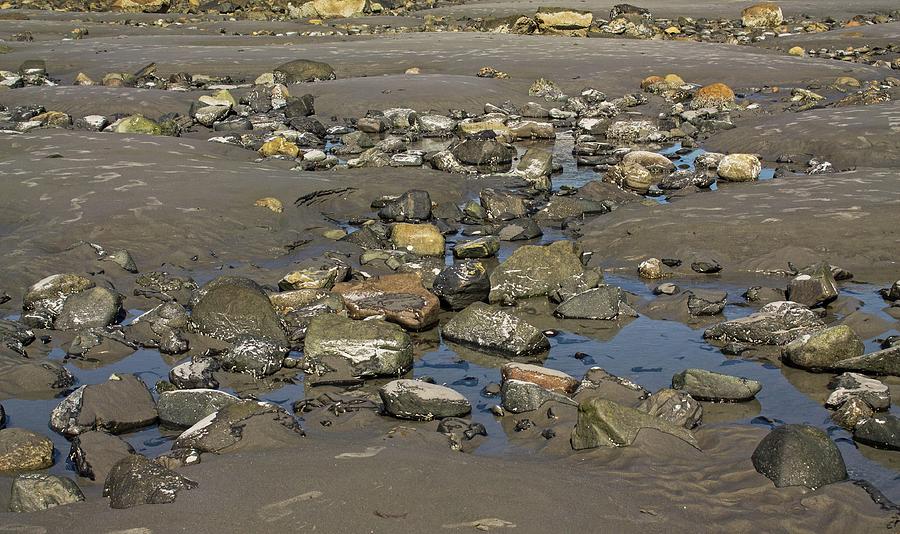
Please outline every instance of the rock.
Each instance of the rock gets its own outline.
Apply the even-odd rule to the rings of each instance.
[[[882,297],[886,300],[893,302],[900,301],[900,279],[892,284],[889,288],[882,289],[879,291]]]
[[[697,442],[691,433],[683,427],[674,425],[665,420],[599,397],[592,397],[579,403],[577,422],[570,441],[573,449],[580,450],[601,447],[612,447],[627,446],[633,443],[641,429],[648,428],[672,435],[699,449]]]
[[[131,13],[161,13],[166,11],[170,4],[170,0],[114,0],[111,6],[112,10]]]
[[[468,400],[461,394],[450,388],[417,380],[402,379],[392,381],[379,389],[379,394],[384,404],[385,412],[397,418],[428,421],[434,419],[440,419],[448,417],[461,417],[471,412],[471,406]]]
[[[628,163],[624,162],[614,166],[609,169],[604,177],[605,181],[618,185],[618,186],[632,190],[640,194],[646,194],[654,181],[651,172],[643,166],[637,163]]]
[[[108,474],[115,464],[122,459],[135,453],[131,445],[127,442],[117,437],[104,432],[88,431],[73,438],[70,452],[68,458],[72,463],[80,476],[99,481],[105,481]]]
[[[28,357],[25,348],[35,340],[34,332],[25,325],[19,322],[0,319],[0,351],[4,348],[9,349],[16,356],[21,356]],[[3,300],[4,294],[0,296],[0,300]]]
[[[806,52],[804,48],[800,46],[793,46],[795,47],[791,47],[788,51],[788,54],[793,56],[802,57],[806,55]]]
[[[289,119],[297,117],[307,117],[315,114],[314,101],[313,95],[309,94],[305,94],[299,97],[292,96],[286,97],[286,105],[284,109],[285,117]]]
[[[143,456],[134,454],[127,456],[114,465],[105,481],[103,495],[110,499],[110,507],[114,509],[123,509],[146,504],[162,504],[174,502],[179,491],[193,489],[197,483]]]
[[[580,381],[563,372],[536,365],[517,362],[508,362],[501,367],[501,374],[502,380],[516,380],[535,384],[547,390],[569,396],[573,395],[580,385]]]
[[[509,193],[497,191],[493,189],[487,188],[480,191],[480,203],[488,219],[497,221],[502,220],[509,220],[523,217],[528,214],[528,210],[523,197]]]
[[[791,364],[801,368],[819,370],[830,369],[837,361],[861,356],[865,349],[862,341],[849,326],[841,325],[814,333],[801,336],[782,348],[782,357]]]
[[[335,315],[325,314],[313,318],[309,325],[305,340],[304,355],[308,364],[320,375],[331,372],[357,378],[381,376],[398,376],[412,368],[413,362],[413,347],[409,335],[399,326],[379,320],[357,321]]]
[[[664,265],[660,259],[656,258],[650,258],[650,259],[643,261],[639,266],[638,272],[641,277],[651,279],[658,279],[667,276]]]
[[[545,246],[525,245],[515,250],[508,259],[501,263],[490,275],[491,287],[489,298],[491,303],[546,295],[573,277],[583,275],[586,271],[582,263],[580,245],[571,241],[558,241]],[[596,272],[598,282],[602,277]]]
[[[714,259],[709,259],[709,261],[702,260],[691,263],[691,269],[695,272],[702,274],[714,274],[720,272],[722,269],[721,265]]]
[[[162,135],[162,130],[159,124],[140,115],[133,115],[119,121],[113,125],[115,133],[130,134],[137,134],[158,135]]]
[[[839,449],[823,431],[809,425],[789,424],[774,429],[758,444],[751,458],[756,470],[773,481],[776,487],[803,486],[813,490],[832,483],[847,479],[846,467]]]
[[[454,257],[462,259],[471,258],[487,258],[495,256],[499,252],[500,246],[500,239],[495,236],[487,236],[464,242],[457,243],[453,248],[453,253]]]
[[[889,414],[879,415],[861,421],[855,426],[853,434],[855,441],[880,449],[895,450],[900,450],[900,419],[893,415]]]
[[[179,389],[186,389],[205,388],[214,389],[218,387],[220,383],[213,377],[213,372],[218,369],[218,364],[211,358],[198,358],[178,365],[172,368],[169,373],[169,381]]]
[[[551,152],[545,150],[533,148],[529,148],[521,158],[517,166],[516,172],[524,179],[532,184],[538,190],[549,190],[549,180],[547,179],[553,171],[553,156]]]
[[[869,404],[860,397],[851,397],[842,404],[838,410],[833,413],[831,417],[833,421],[842,427],[852,432],[859,423],[870,418],[875,416],[875,412]]]
[[[172,447],[173,451],[178,450],[196,451],[206,453],[222,454],[253,450],[262,450],[283,447],[298,447],[298,441],[304,434],[294,418],[279,406],[269,403],[246,400],[228,405],[202,419],[179,435]]]
[[[552,33],[566,33],[571,35],[573,30],[587,30],[591,25],[593,21],[593,14],[589,11],[583,11],[571,9],[548,7],[540,7],[535,14],[535,19],[542,31],[548,31]]]
[[[286,345],[263,338],[243,337],[235,340],[234,345],[223,354],[216,357],[223,370],[230,372],[248,374],[258,379],[273,374],[282,368],[282,362],[289,349]]]
[[[691,101],[691,109],[715,108],[720,109],[724,108],[735,102],[735,95],[732,89],[723,83],[714,83],[699,88]]]
[[[198,331],[208,336],[230,342],[234,341],[240,337],[245,336],[267,339],[280,343],[286,343],[286,338],[279,319],[268,297],[259,285],[251,280],[245,278],[225,276],[212,280],[199,290],[190,318]]]
[[[839,292],[829,264],[822,263],[806,273],[798,275],[789,282],[786,293],[786,299],[811,307],[826,305],[836,299]]]
[[[863,400],[876,411],[886,410],[890,407],[891,401],[890,391],[887,385],[879,381],[856,373],[848,372],[838,376],[828,385],[833,391],[826,401],[826,406],[837,409],[851,398],[859,398]]]
[[[754,380],[717,373],[700,369],[688,369],[673,376],[672,383],[672,388],[676,390],[683,390],[697,400],[716,402],[742,402],[752,400],[762,388],[762,384]]]
[[[658,153],[640,150],[634,150],[625,154],[621,163],[640,165],[650,172],[655,177],[660,177],[675,171],[675,165],[670,159],[663,155]]]
[[[840,360],[834,363],[833,368],[837,370],[843,370],[860,372],[870,374],[900,376],[900,345],[855,357]]]
[[[574,406],[578,404],[568,396],[541,386],[533,382],[511,379],[505,379],[501,385],[502,408],[512,413],[523,413],[537,410],[547,402],[554,401]]]
[[[371,10],[370,0],[313,0],[312,5],[318,15],[324,18],[346,18],[358,14],[370,12]]]
[[[231,110],[230,106],[224,105],[215,105],[213,106],[204,106],[194,109],[193,113],[193,117],[197,123],[198,123],[211,129],[216,122],[225,118]]]
[[[681,426],[687,429],[691,429],[699,425],[702,419],[702,406],[687,392],[665,388],[658,391],[643,401],[637,406],[638,410],[653,416],[658,417],[675,425]]]
[[[130,252],[125,249],[120,249],[115,251],[114,251],[101,258],[102,261],[108,261],[120,266],[124,270],[131,273],[137,273],[138,271],[137,266]]]
[[[564,318],[579,319],[615,320],[621,317],[634,317],[638,314],[626,303],[625,294],[619,287],[608,285],[602,285],[571,297],[560,304],[554,311],[554,315]]]
[[[428,327],[437,322],[440,305],[438,298],[423,286],[421,276],[416,273],[404,273],[376,277],[366,280],[336,284],[332,290],[342,297],[352,318],[359,319],[375,316],[384,316],[387,321],[393,322],[411,330],[420,330]]]
[[[606,137],[610,140],[616,140],[626,142],[636,143],[660,140],[662,136],[657,126],[652,122],[648,120],[631,120],[627,121],[616,121],[610,124],[606,132]]]
[[[448,149],[462,163],[471,165],[495,167],[507,167],[517,155],[515,147],[507,143],[501,142],[494,138],[471,137],[454,144]]]
[[[188,389],[164,392],[160,394],[157,406],[161,423],[172,426],[185,428],[190,427],[211,414],[220,410],[225,407],[243,401],[234,395],[211,389]]]
[[[101,287],[94,287],[69,296],[65,301],[59,315],[54,323],[54,328],[62,330],[73,330],[97,327],[104,327],[119,321],[125,315],[122,306],[122,296],[117,292]]]
[[[784,21],[782,10],[777,4],[770,2],[762,2],[764,3],[755,4],[742,10],[741,15],[741,21],[743,26],[749,28],[772,28],[780,25]]]
[[[145,384],[133,375],[112,375],[105,383],[82,386],[69,395],[51,412],[50,427],[56,431],[67,436],[73,436],[92,430],[102,430],[115,434],[121,433],[151,425],[157,420],[156,405],[150,392]]]
[[[263,157],[271,157],[282,156],[290,158],[297,158],[300,153],[299,147],[294,143],[289,141],[282,137],[274,137],[274,138],[266,142],[259,148],[258,153]]]
[[[283,291],[310,290],[319,290],[317,289],[329,290],[334,286],[337,276],[341,270],[339,266],[332,266],[329,268],[321,269],[314,267],[306,269],[301,269],[293,271],[285,275],[278,283],[279,288]]]
[[[543,78],[539,78],[533,82],[529,88],[529,95],[543,98],[548,101],[560,100],[564,95],[561,89],[553,81]]]
[[[455,131],[459,122],[451,118],[442,115],[432,114],[418,115],[418,122],[420,133],[425,137],[450,137]]]
[[[398,223],[392,226],[391,235],[391,241],[397,249],[405,250],[414,254],[424,256],[443,256],[445,252],[445,240],[440,230],[434,224],[420,224]]]
[[[404,193],[395,200],[387,201],[383,207],[379,210],[378,214],[381,219],[394,222],[417,221],[423,221],[431,218],[432,203],[429,192],[421,190],[412,190]]]
[[[697,289],[689,291],[687,304],[689,312],[692,316],[710,316],[719,314],[724,310],[727,300],[727,292],[719,290],[703,290]]]
[[[549,350],[550,343],[540,330],[523,320],[481,302],[472,304],[460,312],[441,328],[442,337],[450,341],[469,346],[485,351],[511,357],[529,355]]]
[[[760,174],[762,166],[759,160],[755,155],[749,154],[728,154],[720,161],[717,169],[717,173],[720,178],[727,181],[736,182],[752,181],[757,179]]]
[[[486,301],[490,291],[490,283],[485,265],[478,261],[469,260],[446,267],[437,275],[432,284],[432,290],[446,307],[452,310],[460,310],[475,302]]]
[[[59,314],[66,300],[69,296],[86,290],[95,287],[94,281],[76,274],[66,273],[48,276],[29,287],[26,292],[23,299],[23,323],[33,327],[48,328]]]
[[[21,428],[5,428],[0,431],[0,474],[9,474],[19,471],[31,471],[49,468],[53,465],[53,444],[47,437]]]
[[[19,353],[5,354],[0,350],[0,389],[4,396],[18,397],[37,394],[44,397],[48,392],[56,394],[56,390],[68,388],[75,382],[74,376],[58,361],[52,360],[31,360],[24,358]]]
[[[767,304],[758,312],[747,317],[721,323],[708,328],[704,333],[704,338],[719,340],[725,342],[738,342],[782,346],[804,335],[814,333],[822,329],[824,325],[816,315],[806,307],[798,303],[787,301],[778,301]]]
[[[326,63],[302,59],[298,59],[281,65],[274,69],[275,78],[278,83],[289,84],[336,79],[335,73],[332,67]]]
[[[85,497],[79,487],[71,479],[54,475],[33,473],[19,475],[13,480],[9,506],[9,512],[32,512],[46,510],[58,506],[83,501]]]

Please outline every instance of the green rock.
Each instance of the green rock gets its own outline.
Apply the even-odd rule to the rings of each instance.
[[[672,377],[672,389],[685,391],[697,400],[719,402],[739,402],[752,400],[762,387],[759,382],[749,379],[722,374],[700,369],[688,369]]]
[[[21,428],[7,428],[0,430],[0,474],[22,471],[29,471],[50,468],[53,464],[53,444],[47,437]]]
[[[162,131],[161,127],[156,122],[146,118],[141,115],[133,115],[124,119],[115,126],[115,133],[136,134],[161,135]]]
[[[491,353],[497,353],[508,357],[523,356],[547,351],[551,346],[541,330],[525,321],[496,308],[477,301],[461,311],[443,326],[441,332],[444,339]]]
[[[274,71],[277,81],[287,84],[309,82],[323,80],[332,80],[336,78],[335,73],[332,67],[326,63],[302,59],[298,59],[281,65],[275,68]]]
[[[579,450],[601,447],[616,447],[632,445],[641,429],[647,428],[670,434],[699,449],[699,445],[690,431],[662,419],[599,397],[592,397],[581,402],[578,407],[578,415],[576,425],[571,437],[572,449]]]
[[[309,325],[305,341],[304,355],[308,364],[320,375],[330,375],[336,378],[355,378],[400,375],[413,367],[413,350],[411,338],[400,326],[379,319],[362,321],[355,320],[331,314],[325,314],[313,318]]]
[[[490,274],[491,288],[489,299],[491,303],[546,295],[557,288],[571,278],[586,272],[581,260],[581,251],[579,245],[571,241],[558,241],[545,246],[527,245],[520,247]]]
[[[833,368],[839,370],[853,371],[881,375],[885,375],[900,376],[900,346],[895,346],[890,348],[854,357],[841,360],[834,363]]]
[[[826,485],[847,479],[847,473],[841,453],[833,441],[823,431],[809,425],[789,424],[774,429],[759,443],[751,458],[756,470],[772,480],[776,487],[797,486],[804,486],[813,490]]]
[[[249,279],[238,277],[221,277],[208,283],[199,290],[197,299],[192,312],[192,321],[200,332],[211,337],[231,342],[244,336],[271,340],[282,344],[286,344],[286,337],[278,317],[269,298],[259,285]]]
[[[46,510],[58,506],[85,500],[84,495],[78,486],[69,478],[46,474],[20,474],[13,482],[10,499],[9,508],[10,512],[30,512]]]
[[[495,236],[487,236],[464,242],[458,243],[453,247],[453,253],[456,258],[464,259],[475,258],[486,258],[494,256],[499,252],[500,246],[500,239]]]
[[[829,369],[838,361],[863,355],[865,349],[862,341],[848,325],[840,325],[835,327],[825,329],[820,332],[804,336],[795,340],[784,347],[782,357],[793,365],[806,369]]]

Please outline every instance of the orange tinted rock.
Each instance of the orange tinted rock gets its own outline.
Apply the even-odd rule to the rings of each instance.
[[[410,330],[420,330],[437,323],[440,306],[438,298],[424,287],[420,276],[414,272],[376,277],[368,280],[348,282],[335,284],[332,291],[341,295],[349,312],[350,317],[356,319],[384,315],[386,321],[396,323]]]
[[[732,89],[723,83],[714,83],[702,87],[698,89],[691,103],[691,108],[696,109],[710,107],[720,108],[735,101],[735,95]]]
[[[509,380],[518,380],[535,384],[545,389],[567,395],[572,395],[577,389],[580,384],[580,381],[560,371],[535,365],[514,362],[510,362],[502,366],[501,371],[501,376],[504,381]]]

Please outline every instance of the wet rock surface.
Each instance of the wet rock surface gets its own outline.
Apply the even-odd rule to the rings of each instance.
[[[450,321],[442,326],[441,334],[445,339],[481,350],[511,356],[524,356],[549,350],[550,343],[541,331],[525,321],[484,303],[478,302],[470,305],[459,313]]]
[[[776,487],[793,486],[804,486],[811,489],[816,489],[826,485],[847,479],[847,474],[840,451],[827,435],[817,428],[806,425],[784,425],[774,430],[760,442],[753,454],[752,459],[755,468],[773,481]]]
[[[181,491],[195,488],[197,483],[141,455],[130,455],[115,464],[110,471],[104,484],[103,495],[109,498],[109,507],[117,509],[121,509],[148,504],[164,504],[173,502]]]

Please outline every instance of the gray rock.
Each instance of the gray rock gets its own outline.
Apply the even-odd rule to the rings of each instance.
[[[840,426],[852,432],[859,423],[870,418],[875,416],[875,412],[869,404],[861,398],[857,397],[850,397],[831,416],[832,420]]]
[[[218,363],[212,358],[206,358],[200,357],[173,367],[170,371],[169,376],[169,381],[180,389],[193,389],[197,388],[210,389],[215,389],[220,385],[213,375],[214,371],[218,370]]]
[[[535,383],[513,379],[502,381],[501,388],[502,407],[511,413],[522,413],[537,410],[546,402],[553,401],[574,406],[578,403],[571,398],[561,393],[547,389]]]
[[[719,314],[724,310],[727,299],[727,292],[718,290],[700,290],[696,289],[689,292],[687,304],[690,314],[694,316],[710,316]]]
[[[246,278],[234,277],[221,277],[210,282],[200,289],[191,316],[193,322],[201,333],[222,340],[232,342],[242,336],[248,336],[268,339],[283,344],[287,341],[278,317],[267,295],[256,283]]]
[[[59,360],[45,360],[41,361],[25,359],[20,354],[4,354],[0,350],[0,391],[6,396],[13,397],[31,394],[43,394],[70,387],[75,383],[75,379]]]
[[[528,208],[523,197],[508,192],[500,191],[489,188],[480,190],[479,199],[485,215],[488,219],[498,221],[516,219],[526,216],[528,212]]]
[[[100,259],[104,261],[109,261],[118,265],[125,271],[133,273],[137,273],[138,271],[135,261],[129,251],[125,249],[120,249],[115,251],[113,251]]]
[[[72,295],[67,298],[54,324],[55,329],[66,330],[72,330],[85,328],[104,327],[120,320],[124,313],[122,306],[122,296],[118,293],[103,287],[94,287]]]
[[[658,417],[676,425],[691,429],[699,425],[702,419],[702,406],[687,392],[664,388],[653,394],[638,405],[637,409],[650,415]]]
[[[756,470],[773,481],[776,487],[797,486],[804,486],[813,490],[832,483],[847,479],[846,467],[839,449],[823,431],[808,425],[789,424],[779,427],[771,431],[758,445],[751,458]]]
[[[202,106],[195,109],[193,113],[193,118],[200,124],[207,127],[213,127],[214,123],[224,118],[230,111],[232,107],[225,105],[211,105],[209,106]]]
[[[456,143],[449,148],[450,152],[462,163],[471,165],[497,167],[505,166],[507,169],[516,155],[516,149],[511,145],[492,138],[471,137]]]
[[[49,276],[37,282],[28,288],[23,299],[23,314],[22,321],[29,326],[40,328],[49,328],[62,309],[64,302],[68,296],[95,287],[94,282],[80,275],[67,273]]]
[[[287,103],[284,109],[284,114],[288,119],[298,117],[307,117],[315,114],[314,101],[314,96],[310,94],[305,94],[299,97],[295,97],[291,96],[287,98]]]
[[[688,369],[673,376],[672,383],[672,389],[683,390],[697,400],[717,402],[740,402],[752,400],[762,388],[762,384],[754,380],[717,373],[701,369]]]
[[[446,116],[433,114],[418,115],[418,124],[421,135],[425,137],[448,137],[454,134],[457,126],[457,121]]]
[[[490,302],[503,302],[523,298],[548,295],[573,277],[582,275],[585,271],[581,258],[581,248],[573,241],[558,241],[545,246],[526,245],[519,248],[490,274],[491,285]]]
[[[282,362],[288,351],[286,344],[282,344],[265,339],[249,337],[241,337],[235,341],[233,346],[223,354],[216,357],[223,370],[238,373],[248,374],[256,378],[261,378],[273,374],[282,368]]]
[[[648,428],[672,435],[699,449],[698,445],[691,432],[681,426],[677,426],[665,420],[599,397],[592,397],[581,402],[578,407],[578,418],[570,440],[573,449],[580,450],[601,447],[615,447],[632,445],[641,429]]]
[[[35,337],[34,333],[25,325],[16,321],[0,320],[0,351],[8,350],[13,352],[14,357],[21,356],[27,356],[24,348],[34,341]]]
[[[290,84],[335,79],[335,73],[332,67],[326,63],[302,59],[298,59],[280,65],[274,69],[275,80],[279,83]]]
[[[789,282],[786,293],[786,299],[811,307],[828,304],[838,297],[838,289],[829,264],[821,263],[811,269],[807,269],[805,274],[800,274]]]
[[[22,428],[5,428],[0,431],[0,474],[6,474],[15,472],[39,470],[48,468],[53,465],[53,443],[45,436]]]
[[[399,222],[422,221],[430,219],[432,210],[432,202],[428,192],[421,190],[412,190],[404,193],[394,200],[387,201],[383,207],[379,210],[378,214],[381,219],[389,221]]]
[[[446,267],[436,276],[432,284],[432,290],[446,307],[452,310],[460,310],[475,302],[486,301],[490,291],[490,283],[485,265],[478,261],[470,260]]]
[[[110,507],[116,509],[123,509],[146,504],[162,504],[174,502],[179,492],[195,488],[197,483],[141,455],[130,455],[115,464],[106,478],[102,494],[110,499]]]
[[[885,375],[900,376],[900,346],[895,346],[890,348],[855,357],[840,360],[834,363],[833,368],[839,370],[853,371],[881,375]]]
[[[379,394],[384,404],[385,411],[392,416],[404,419],[423,420],[441,419],[448,417],[461,417],[471,412],[471,406],[468,400],[461,394],[451,388],[416,380],[402,379],[392,381],[379,389]]]
[[[67,397],[51,412],[50,425],[54,430],[68,436],[73,436],[92,430],[104,430],[114,434],[122,433],[153,424],[157,419],[156,405],[150,392],[144,383],[134,375],[119,375],[113,374],[108,381],[100,384],[82,386]]]
[[[855,426],[853,434],[855,441],[877,448],[891,450],[900,451],[900,419],[890,413],[883,415],[878,415],[862,421]]]
[[[893,302],[900,301],[900,279],[892,284],[889,288],[882,289],[879,291],[884,299]]]
[[[108,474],[114,465],[120,460],[136,452],[131,445],[120,438],[104,432],[94,431],[88,431],[73,438],[68,458],[73,464],[77,472],[80,476],[99,481],[105,481]]]
[[[705,338],[728,342],[739,342],[770,345],[784,345],[806,334],[812,334],[822,329],[824,325],[816,315],[806,307],[798,303],[787,301],[780,301],[767,304],[758,312],[747,317],[721,323],[708,328],[704,333]]]
[[[68,478],[54,475],[33,473],[19,475],[13,481],[9,505],[9,512],[32,512],[46,510],[58,506],[84,501],[85,497],[75,482]]]
[[[785,346],[782,351],[782,357],[791,364],[804,369],[829,369],[839,361],[863,355],[865,349],[862,341],[850,327],[845,325],[839,325],[814,333],[801,336]]]
[[[486,352],[497,353],[506,356],[523,356],[547,351],[550,347],[549,342],[540,330],[527,322],[486,304],[478,302],[472,304],[460,312],[444,325],[441,330],[442,337],[450,341],[473,347]]]
[[[505,222],[498,232],[498,236],[501,241],[520,241],[534,239],[544,234],[538,225],[533,219],[527,218],[518,218]]]
[[[880,411],[886,410],[890,407],[891,401],[890,391],[887,385],[879,381],[856,373],[848,372],[837,377],[828,385],[833,391],[826,400],[826,406],[837,409],[851,398],[860,398],[875,410]]]
[[[626,303],[624,292],[618,286],[604,285],[570,297],[561,304],[554,310],[553,314],[563,318],[580,319],[614,320],[622,317],[636,317],[637,313]]]
[[[358,321],[335,315],[327,314],[313,318],[309,326],[305,340],[304,356],[313,373],[320,375],[326,374],[341,377],[352,378],[399,375],[412,368],[413,362],[413,349],[410,337],[400,326],[380,320]]]
[[[185,389],[181,390],[169,391],[160,394],[157,404],[160,422],[167,425],[186,428],[190,427],[211,414],[229,405],[241,402],[238,397],[224,392],[210,389]]]
[[[303,433],[295,419],[283,409],[276,405],[264,402],[250,401],[243,401],[228,405],[204,418],[183,432],[173,444],[173,450],[190,450],[220,454],[251,450],[260,450],[281,447],[296,447]]]

